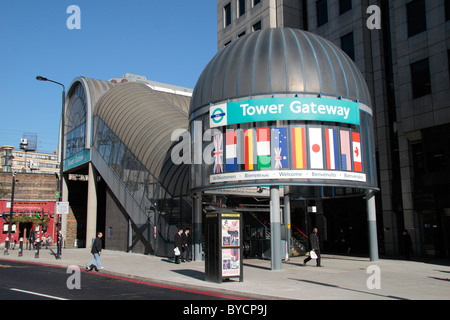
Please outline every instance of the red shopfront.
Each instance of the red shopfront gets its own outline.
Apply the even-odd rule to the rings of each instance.
[[[28,239],[31,231],[35,231],[35,235],[40,237],[42,240],[42,236],[49,237],[56,243],[55,207],[55,201],[14,201],[11,234],[12,243],[17,242],[22,238],[25,244]],[[10,210],[9,201],[4,200],[0,200],[0,212],[2,216],[0,219],[0,243],[4,243],[8,235]]]

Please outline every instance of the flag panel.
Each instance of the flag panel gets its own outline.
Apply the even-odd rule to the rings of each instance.
[[[308,132],[309,136],[309,145],[310,167],[312,169],[324,169],[323,160],[323,155],[322,132],[322,128],[309,128]]]
[[[292,157],[293,169],[304,169],[307,167],[306,154],[306,144],[305,127],[291,127],[291,137]]]
[[[350,171],[352,170],[351,159],[350,135],[350,132],[346,130],[341,130],[340,133],[340,145],[341,169],[343,170]]]
[[[214,145],[213,153],[213,157],[214,161],[213,166],[213,173],[215,174],[222,173],[223,171],[223,135],[224,134],[220,133],[218,134],[213,136],[213,147]]]
[[[337,130],[332,128],[325,128],[325,143],[326,157],[327,169],[330,170],[335,170],[339,168],[339,160],[338,162],[339,157],[338,153],[337,136]]]
[[[360,134],[357,132],[352,132],[352,149],[353,155],[354,171],[358,172],[362,172],[362,156],[361,151]]]
[[[255,141],[255,133],[254,129],[247,129],[249,130],[245,130],[244,134],[245,154],[245,170],[254,170],[255,168],[256,162],[254,149]]]
[[[257,131],[257,163],[258,169],[270,169],[271,165],[271,161],[270,156],[271,158],[270,149],[270,129],[268,128],[258,128]]]
[[[226,171],[228,172],[232,172],[237,171],[237,136],[236,131],[227,131],[226,134]]]
[[[288,154],[287,128],[281,127],[283,128],[274,128],[272,138],[273,143],[272,144],[272,157],[275,169],[286,169],[289,167]]]

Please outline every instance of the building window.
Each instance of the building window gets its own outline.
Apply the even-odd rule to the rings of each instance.
[[[246,32],[244,31],[240,33],[240,35],[239,33],[237,37],[238,39],[244,36],[245,36]]]
[[[247,0],[238,0],[238,17],[242,16],[245,12],[246,10],[246,6],[245,1]]]
[[[328,21],[327,0],[318,0],[316,3],[317,22],[317,26],[319,27],[323,25],[328,22]]]
[[[415,0],[407,4],[407,14],[408,32],[408,36],[411,37],[422,32],[426,30],[426,15],[425,0]]]
[[[260,3],[262,1],[260,0],[253,0],[253,7]]]
[[[355,59],[354,40],[353,36],[353,32],[350,33],[345,35],[341,37],[341,47],[344,52],[354,61]]]
[[[411,78],[412,84],[413,98],[418,98],[426,95],[431,93],[431,86],[430,73],[429,62],[428,58],[414,63],[410,65],[411,71]]]
[[[258,22],[252,26],[252,28],[253,32],[261,29],[262,27],[261,21]]]
[[[450,80],[450,50],[447,50],[447,54],[448,62],[447,60],[448,64],[449,78]]]
[[[340,14],[342,14],[352,9],[352,0],[339,0],[339,6]]]
[[[228,4],[224,6],[224,27],[226,27],[231,24],[231,3],[228,3]]]
[[[445,4],[444,2],[445,8],[445,17],[446,21],[450,20],[450,0],[445,0]]]

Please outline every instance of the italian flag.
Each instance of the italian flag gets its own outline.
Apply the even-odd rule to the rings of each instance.
[[[258,169],[270,169],[271,167],[270,141],[270,129],[268,128],[260,128],[258,129],[257,130],[257,163]]]

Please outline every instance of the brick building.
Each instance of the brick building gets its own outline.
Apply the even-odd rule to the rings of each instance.
[[[58,177],[53,174],[39,174],[19,173],[15,175],[13,211],[13,223],[11,229],[11,238],[12,242],[18,241],[22,236],[25,242],[29,236],[31,231],[39,232],[39,236],[46,235],[50,236],[55,241],[57,232],[55,210],[55,206],[56,200],[55,193],[58,189]],[[0,175],[0,212],[3,216],[0,220],[0,243],[4,243],[9,231],[9,220],[12,186],[13,178],[11,173],[2,173]]]

